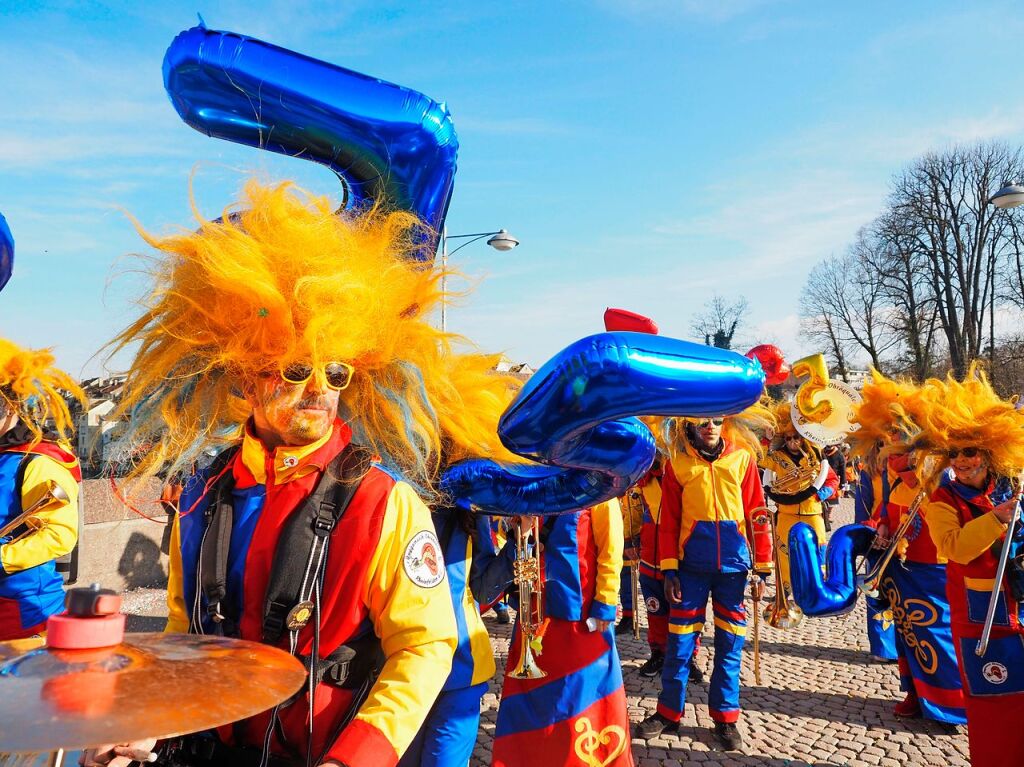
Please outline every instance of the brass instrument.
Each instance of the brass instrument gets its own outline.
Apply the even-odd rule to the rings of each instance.
[[[857,588],[867,596],[873,598],[878,598],[882,577],[890,561],[898,549],[899,544],[906,535],[919,514],[927,493],[922,489],[915,497],[904,518],[892,537],[884,553],[869,572],[858,578]]]
[[[981,636],[975,648],[975,655],[982,658],[987,652],[996,613],[1003,588],[1003,582],[1013,545],[1013,541],[1021,512],[1021,486],[1024,475],[1017,477],[1014,495],[1015,501],[1014,509],[1006,530],[996,570],[993,588],[991,593]]]
[[[820,463],[817,467],[802,460],[801,462],[785,473],[775,476],[770,485],[771,493],[785,495],[792,495],[808,488],[814,481],[821,470]]]
[[[809,441],[819,446],[839,444],[844,441],[849,433],[859,428],[859,424],[854,419],[854,411],[861,401],[861,394],[846,382],[830,379],[823,355],[816,354],[794,362],[790,368],[796,378],[808,376],[808,380],[801,385],[790,407],[791,420],[798,433]]]
[[[767,606],[762,614],[765,620],[772,628],[784,629],[794,628],[802,621],[803,613],[795,601],[790,591],[786,589],[781,573],[780,552],[775,515],[769,511],[768,515],[771,525],[771,533],[774,545],[773,550],[774,575],[775,579],[775,596],[772,604]]]
[[[513,579],[518,589],[519,600],[518,625],[521,637],[519,658],[510,676],[517,679],[538,679],[548,676],[537,664],[535,656],[541,653],[540,644],[545,626],[543,600],[543,586],[539,556],[540,528],[540,517],[531,515],[528,529],[524,529],[523,517],[516,523],[516,553],[513,565]]]
[[[0,539],[10,536],[21,526],[28,528],[6,543],[12,543],[19,540],[39,528],[39,524],[29,518],[51,507],[68,502],[69,498],[65,490],[54,481],[48,479],[43,496],[20,514],[0,528]]]

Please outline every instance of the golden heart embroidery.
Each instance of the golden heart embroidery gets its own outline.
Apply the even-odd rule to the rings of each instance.
[[[628,742],[623,728],[615,725],[610,725],[598,732],[594,730],[588,717],[582,717],[576,721],[574,728],[579,735],[576,739],[574,745],[575,753],[585,767],[609,767],[625,751]],[[605,748],[609,749],[608,755],[602,760],[597,754],[598,751]],[[614,741],[614,747],[610,746]]]

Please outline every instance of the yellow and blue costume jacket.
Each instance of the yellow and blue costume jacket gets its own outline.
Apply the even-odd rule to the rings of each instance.
[[[283,741],[275,734],[271,747],[275,753],[310,752],[356,767],[394,766],[412,740],[449,675],[458,636],[441,552],[429,511],[411,487],[375,464],[363,477],[345,513],[332,532],[321,601],[320,655],[325,658],[343,644],[375,635],[385,658],[382,670],[353,720],[330,740],[353,706],[355,691],[323,683],[317,689],[313,743],[307,743],[308,694],[279,712]],[[240,638],[260,641],[266,590],[275,557],[290,555],[275,548],[286,521],[312,491],[323,472],[350,441],[351,429],[338,420],[330,434],[310,445],[269,450],[247,429],[240,448],[224,470],[233,472],[233,526],[228,557],[227,594],[222,606],[235,617]],[[205,512],[215,481],[201,473],[189,482],[181,498],[181,513],[173,528],[168,598],[168,631],[213,630],[196,576]],[[270,715],[266,713],[235,726],[234,737],[243,744],[261,746]],[[297,654],[306,656],[312,651],[313,622],[298,634]]]
[[[0,527],[5,526],[42,497],[51,481],[67,493],[68,500],[35,515],[26,522],[29,532],[12,542],[10,538],[0,542],[0,640],[22,638],[42,631],[47,617],[63,610],[64,598],[63,578],[56,570],[55,559],[68,553],[74,548],[78,537],[78,500],[81,475],[77,459],[66,446],[49,441],[32,444],[32,434],[20,423],[0,438]],[[16,536],[24,528],[13,531]]]
[[[721,454],[711,462],[689,450],[679,453],[666,464],[662,485],[661,513],[659,523],[660,570],[664,571],[687,570],[698,572],[745,572],[752,568],[765,574],[772,569],[772,547],[769,534],[755,535],[749,513],[763,504],[763,493],[756,463],[751,453],[726,441]],[[754,542],[753,557],[750,541]]]

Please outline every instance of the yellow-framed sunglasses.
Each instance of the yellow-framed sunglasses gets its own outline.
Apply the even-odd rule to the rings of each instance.
[[[324,365],[323,371],[327,386],[333,390],[341,391],[347,388],[351,383],[355,370],[352,365],[342,362],[329,362]],[[280,370],[280,376],[288,384],[299,385],[307,383],[313,375],[315,369],[312,364],[301,362],[293,362]]]

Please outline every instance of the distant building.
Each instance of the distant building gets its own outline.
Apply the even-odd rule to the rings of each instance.
[[[534,368],[527,363],[514,363],[503,354],[495,367],[496,372],[509,374],[523,381],[527,380],[536,372]]]

